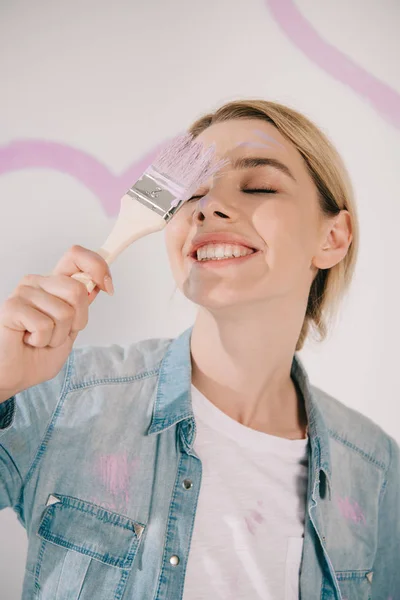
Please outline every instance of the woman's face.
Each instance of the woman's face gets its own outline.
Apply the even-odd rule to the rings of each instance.
[[[224,167],[196,192],[196,197],[186,202],[165,228],[167,251],[175,280],[184,295],[197,304],[210,309],[268,301],[286,296],[307,297],[317,266],[317,258],[326,230],[326,224],[320,212],[316,188],[298,151],[278,131],[272,124],[256,119],[237,119],[214,124],[201,133],[197,139],[207,146],[215,142],[218,158],[228,158],[232,162]],[[208,244],[209,251],[218,243],[220,255],[225,249],[228,254],[234,250],[248,251],[247,246],[255,250],[244,258],[199,260],[193,246],[197,241]],[[249,163],[234,165],[235,159],[252,157],[266,159],[271,163],[254,166]]]

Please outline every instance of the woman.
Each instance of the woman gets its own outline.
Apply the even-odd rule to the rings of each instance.
[[[351,187],[339,156],[323,134],[307,118],[280,104],[262,101],[234,101],[195,122],[190,129],[206,145],[215,142],[218,155],[231,161],[187,202],[166,228],[166,244],[174,277],[180,290],[199,307],[194,325],[174,340],[154,339],[127,346],[74,348],[55,377],[23,391],[0,395],[0,507],[12,506],[28,532],[29,544],[23,598],[86,600],[94,598],[194,599],[383,599],[400,597],[400,466],[398,444],[372,421],[311,385],[297,354],[313,326],[324,340],[327,322],[351,280],[357,255],[358,223]],[[50,278],[34,276],[25,281],[25,298],[40,287],[42,296],[29,296],[40,311],[45,298],[65,298],[83,286],[69,277],[78,268],[89,273],[102,290],[108,269],[101,256],[76,246],[61,260]],[[78,305],[81,321],[68,329],[69,334],[85,327],[83,293]]]

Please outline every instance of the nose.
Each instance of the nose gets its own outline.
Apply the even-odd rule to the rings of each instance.
[[[205,220],[228,219],[233,222],[237,217],[236,211],[234,207],[221,200],[218,196],[209,193],[202,197],[198,203],[194,215],[194,220],[197,222],[204,222]]]

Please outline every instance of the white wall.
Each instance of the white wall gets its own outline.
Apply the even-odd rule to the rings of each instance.
[[[301,354],[313,383],[370,417],[400,442],[397,370],[399,329],[399,239],[400,205],[398,188],[400,116],[400,73],[398,68],[400,5],[396,0],[296,0],[204,0],[200,4],[181,0],[160,1],[88,0],[52,1],[2,0],[0,7],[0,197],[1,201],[0,246],[1,267],[0,303],[26,273],[48,273],[68,247],[76,243],[95,249],[101,245],[114,222],[128,175],[120,176],[159,144],[186,128],[194,118],[226,101],[242,97],[260,97],[285,103],[307,114],[331,137],[346,161],[356,189],[361,225],[361,247],[356,279],[335,331],[324,345],[309,344]],[[144,238],[128,249],[112,267],[117,294],[111,298],[101,293],[91,308],[91,323],[79,337],[76,345],[122,343],[155,336],[175,336],[192,322],[195,311],[178,292],[172,296],[174,288],[161,233]],[[9,508],[0,514],[0,579],[5,600],[16,600],[21,594],[27,536]],[[86,167],[92,159],[99,162],[97,176]],[[59,144],[59,155],[45,147],[45,141]]]

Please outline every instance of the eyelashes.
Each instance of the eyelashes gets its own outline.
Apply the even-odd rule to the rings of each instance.
[[[267,193],[272,194],[277,193],[277,190],[276,190],[272,188],[252,188],[248,189],[243,189],[242,191],[245,193]]]
[[[244,193],[251,194],[274,194],[278,191],[272,188],[252,188],[250,189],[244,189],[240,190]],[[196,195],[187,200],[189,201],[188,202],[192,201],[196,199],[202,198],[205,195]]]

